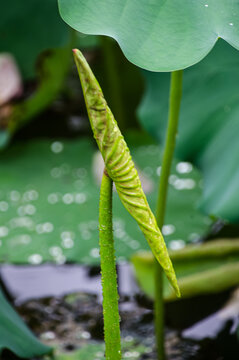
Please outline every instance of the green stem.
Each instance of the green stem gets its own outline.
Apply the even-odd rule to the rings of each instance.
[[[126,127],[123,103],[122,99],[121,84],[119,69],[115,52],[115,44],[113,40],[103,35],[101,42],[102,42],[102,48],[106,72],[108,89],[111,91],[108,91],[109,95],[109,104],[117,120],[118,125],[123,133]]]
[[[156,217],[160,230],[164,224],[168,187],[168,183],[174,152],[176,139],[182,92],[182,83],[183,71],[176,71],[171,73],[170,95],[169,100],[169,106],[168,125],[165,145],[161,170],[158,196],[156,213]],[[156,342],[158,357],[159,360],[163,360],[165,358],[164,339],[164,314],[163,291],[163,272],[161,267],[157,261],[155,261],[155,324]]]
[[[100,250],[101,260],[102,289],[103,293],[103,305],[104,327],[105,346],[106,348],[105,355],[107,360],[121,360],[120,321],[118,307],[118,301],[117,280],[115,256],[113,237],[112,214],[112,182],[105,169],[102,179],[100,194],[99,225]]]

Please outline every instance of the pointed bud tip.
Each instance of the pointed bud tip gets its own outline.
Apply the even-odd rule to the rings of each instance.
[[[179,287],[178,287],[175,289],[176,295],[178,298],[181,298],[181,293]]]

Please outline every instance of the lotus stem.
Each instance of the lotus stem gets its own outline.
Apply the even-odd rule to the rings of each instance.
[[[100,194],[99,225],[100,257],[101,257],[101,275],[103,298],[104,335],[105,341],[105,352],[106,360],[120,360],[121,358],[120,320],[118,305],[117,275],[116,270],[115,251],[113,237],[112,214],[112,181],[105,169],[104,171],[102,179]]]
[[[169,108],[168,123],[165,146],[164,151],[160,178],[156,213],[156,217],[159,228],[162,229],[165,217],[168,188],[168,181],[170,173],[173,157],[175,147],[179,116],[182,93],[182,85],[183,71],[179,70],[171,73],[171,78],[169,102]],[[163,290],[163,269],[155,259],[155,303],[154,307],[155,315],[155,325],[156,345],[158,357],[159,360],[165,360],[164,335],[164,313]]]

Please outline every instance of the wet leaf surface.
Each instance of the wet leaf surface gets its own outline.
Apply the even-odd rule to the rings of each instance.
[[[12,146],[0,155],[0,169],[1,173],[0,186],[0,210],[2,222],[0,229],[0,261],[5,262],[39,264],[45,261],[51,261],[62,264],[66,261],[80,262],[88,264],[99,263],[98,236],[98,214],[99,188],[93,174],[93,168],[95,150],[91,139],[86,138],[79,141],[40,141],[21,143]],[[201,174],[189,163],[175,162],[170,179],[169,204],[165,225],[163,231],[167,243],[170,248],[179,248],[192,241],[196,241],[208,231],[212,221],[197,210],[197,204],[201,196]],[[136,223],[124,209],[116,193],[114,197],[114,233],[118,260],[123,260],[130,257],[136,250],[149,248]],[[156,207],[156,195],[161,152],[156,144],[150,142],[145,146],[145,135],[139,136],[133,134],[129,139],[129,145],[134,159],[141,172],[153,182],[152,192],[147,195],[152,209]]]
[[[239,49],[239,3],[234,1],[214,0],[199,0],[195,1],[187,0],[182,3],[177,0],[140,0],[122,0],[118,1],[106,0],[100,2],[95,6],[95,0],[59,0],[60,14],[68,24],[75,29],[86,34],[107,35],[113,38],[118,42],[127,58],[132,62],[141,67],[153,71],[170,71],[185,68],[198,62],[208,54],[215,44],[218,38],[222,38],[237,49]]]

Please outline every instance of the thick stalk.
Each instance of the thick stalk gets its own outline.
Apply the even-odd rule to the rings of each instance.
[[[109,97],[109,104],[114,114],[117,121],[119,127],[122,132],[125,130],[126,126],[124,111],[123,101],[122,97],[121,84],[120,70],[118,65],[116,56],[115,51],[115,44],[113,40],[107,37],[103,36],[101,39],[102,49],[104,59],[105,67],[106,72]]]
[[[100,193],[99,225],[100,252],[101,260],[101,273],[103,297],[104,334],[105,340],[105,352],[106,360],[121,360],[120,321],[118,307],[118,301],[117,280],[115,256],[113,237],[112,216],[112,181],[105,170],[103,174]]]
[[[168,186],[168,181],[170,173],[173,157],[177,132],[180,107],[182,92],[182,79],[183,71],[176,71],[171,73],[170,93],[169,102],[169,107],[168,124],[166,138],[159,184],[159,188],[156,212],[156,217],[160,230],[164,223]],[[161,267],[155,259],[155,323],[156,345],[159,360],[165,360],[164,337],[164,313],[163,290],[163,272]]]

